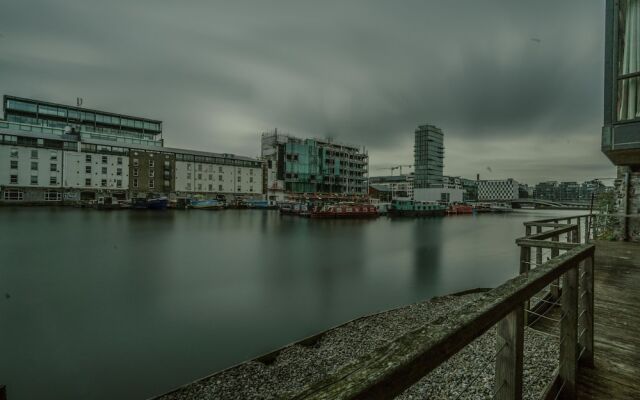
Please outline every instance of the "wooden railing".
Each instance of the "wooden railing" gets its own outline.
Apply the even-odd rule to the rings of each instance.
[[[313,383],[288,397],[298,399],[391,399],[412,386],[491,328],[496,327],[497,336],[493,398],[504,400],[523,399],[524,330],[528,323],[535,323],[536,318],[554,319],[544,315],[551,310],[560,311],[559,326],[559,367],[541,398],[575,398],[575,384],[579,359],[592,363],[593,357],[593,263],[595,246],[588,243],[592,233],[590,215],[576,217],[526,222],[526,236],[515,241],[521,248],[521,274],[470,302],[457,312],[434,321],[391,342],[372,353],[346,366],[319,382]],[[551,252],[548,260],[542,260],[544,250]],[[531,261],[531,251],[535,252],[535,263]],[[535,227],[536,233],[530,234]]]

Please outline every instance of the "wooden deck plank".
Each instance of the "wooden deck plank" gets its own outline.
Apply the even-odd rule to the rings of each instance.
[[[578,375],[578,398],[587,400],[640,399],[640,245],[631,243],[609,242],[598,242],[596,249],[595,280],[595,356],[594,367],[581,366]]]

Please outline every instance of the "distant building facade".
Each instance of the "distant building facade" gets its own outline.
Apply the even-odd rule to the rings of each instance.
[[[261,140],[261,156],[267,166],[267,186],[268,198],[272,200],[283,200],[287,193],[334,193],[363,195],[367,193],[368,155],[365,148],[336,142],[331,140],[311,139],[303,139],[293,136],[279,133],[276,131],[263,133]]]
[[[19,202],[44,203],[95,199],[99,195],[109,195],[124,199],[130,197],[144,197],[156,194],[187,197],[194,195],[244,197],[263,197],[263,161],[226,154],[210,153],[163,147],[161,121],[139,118],[95,110],[90,110],[27,99],[4,96],[5,118],[10,120],[0,120],[0,202]],[[191,177],[182,172],[192,167]]]
[[[519,183],[510,177],[509,179],[497,180],[482,180],[478,181],[478,201],[504,201],[517,200],[519,197]]]
[[[441,188],[443,184],[443,174],[444,156],[443,133],[441,129],[431,125],[421,125],[415,130],[414,155],[414,170],[415,175],[414,186],[417,189],[432,188]]]
[[[413,188],[414,174],[406,174],[408,175],[387,176],[369,177],[369,186],[375,185],[379,188],[386,187],[392,198],[413,198],[414,194]]]

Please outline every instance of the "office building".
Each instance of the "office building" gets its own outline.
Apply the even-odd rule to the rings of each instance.
[[[261,155],[267,166],[267,183],[268,199],[273,200],[282,200],[290,193],[333,193],[363,195],[367,193],[368,155],[365,148],[329,140],[315,139],[303,139],[293,136],[279,133],[276,131],[263,133],[261,140]]]
[[[478,201],[504,201],[517,200],[519,197],[519,183],[512,178],[497,180],[478,180]]]

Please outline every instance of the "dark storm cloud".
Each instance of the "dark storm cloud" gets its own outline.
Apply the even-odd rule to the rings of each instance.
[[[411,163],[413,129],[420,123],[433,123],[445,129],[447,150],[446,173],[472,175],[486,164],[495,163],[495,176],[532,180],[550,177],[583,179],[595,174],[611,175],[611,168],[598,150],[602,103],[603,1],[486,1],[320,2],[247,2],[67,1],[9,0],[0,16],[0,85],[4,92],[70,103],[78,96],[84,97],[86,106],[148,116],[165,120],[166,141],[171,145],[253,155],[259,152],[258,132],[276,127],[298,135],[329,136],[344,141],[368,146],[374,174],[376,166]],[[532,151],[532,144],[543,143],[562,135],[552,151]],[[569,154],[581,168],[567,168],[565,154]]]

